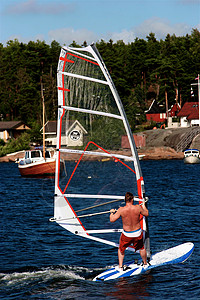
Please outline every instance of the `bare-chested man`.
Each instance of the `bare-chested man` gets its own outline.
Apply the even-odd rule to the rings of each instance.
[[[118,253],[119,264],[119,268],[123,268],[123,264],[124,254],[126,248],[131,245],[135,250],[140,250],[140,254],[145,266],[147,263],[147,254],[143,242],[143,235],[140,224],[140,215],[146,216],[150,215],[149,214],[148,210],[143,202],[142,206],[138,205],[133,205],[134,200],[133,197],[133,193],[127,192],[125,196],[125,201],[126,205],[124,207],[120,207],[115,213],[115,209],[111,209],[110,222],[114,222],[121,217],[123,225],[123,231],[120,238]]]

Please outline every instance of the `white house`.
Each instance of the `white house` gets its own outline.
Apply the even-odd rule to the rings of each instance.
[[[66,125],[62,128],[61,137],[61,144],[65,146],[82,146],[83,144],[83,140],[85,135],[87,135],[87,131],[85,129],[80,123],[78,120],[74,120],[76,121],[67,121],[67,122],[63,124]],[[48,145],[55,146],[56,148],[57,142],[57,121],[48,121],[45,125],[45,140]]]

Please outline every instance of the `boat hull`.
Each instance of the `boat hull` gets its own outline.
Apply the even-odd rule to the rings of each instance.
[[[200,161],[199,157],[191,156],[186,157],[184,159],[184,163],[187,164],[196,164],[200,163]]]
[[[18,166],[21,176],[26,177],[32,177],[39,176],[37,177],[48,176],[55,176],[56,162],[56,160],[55,159],[51,159],[49,160],[44,161],[29,163],[31,164],[21,165],[19,164]],[[62,173],[63,169],[64,164],[62,162],[61,164],[61,171]]]
[[[199,150],[197,149],[186,149],[184,152],[184,163],[189,164],[196,164],[200,163],[200,157]]]

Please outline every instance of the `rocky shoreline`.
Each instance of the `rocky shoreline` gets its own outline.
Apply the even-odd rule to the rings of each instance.
[[[178,152],[178,153],[173,149],[169,147],[145,147],[145,149],[139,149],[137,153],[145,156],[141,159],[144,160],[160,160],[183,159],[184,155],[183,152]],[[24,157],[24,151],[21,151],[21,152],[8,155],[0,158],[0,162],[15,162],[16,160]],[[123,151],[119,151],[119,154],[123,154],[127,154],[127,150],[126,153],[123,152]]]
[[[144,155],[143,160],[157,160],[184,159],[184,152],[176,152],[176,146],[180,141],[184,135],[186,133],[192,129],[190,128],[175,128],[173,129],[162,129],[150,130],[142,132],[141,134],[145,135],[146,141],[146,146],[138,149],[138,154]],[[0,158],[0,162],[15,162],[15,160],[24,157],[24,151],[19,151],[21,152],[14,153]],[[200,133],[193,140],[189,148],[195,148],[200,149]],[[122,151],[118,151],[119,154],[127,154],[127,150]]]
[[[184,157],[184,153],[182,152],[176,152],[173,148],[167,147],[150,147],[143,150],[138,150],[138,154],[144,154],[143,160],[166,160],[179,159],[183,159]]]

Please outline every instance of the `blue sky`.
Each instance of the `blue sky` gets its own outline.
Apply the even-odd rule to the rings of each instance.
[[[21,42],[28,43],[30,40],[35,41],[38,39],[50,43],[55,40],[62,44],[68,45],[74,40],[81,45],[85,40],[89,43],[98,41],[102,39],[106,41],[113,40],[113,41],[122,40],[127,43],[133,41],[136,37],[140,38],[144,38],[151,32],[155,33],[157,39],[164,39],[168,33],[178,36],[182,36],[191,33],[192,28],[198,28],[200,31],[200,0],[0,0],[0,42],[6,45],[7,41],[17,38]]]

